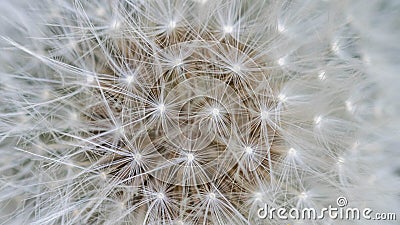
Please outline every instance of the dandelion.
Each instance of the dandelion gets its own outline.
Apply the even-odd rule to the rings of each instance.
[[[330,1],[196,0],[102,0],[86,1],[78,0],[34,1],[1,1],[0,40],[0,155],[0,222],[6,224],[164,224],[168,225],[227,224],[276,224],[302,222],[259,218],[258,211],[266,204],[273,207],[297,208],[314,207],[318,209],[332,205],[338,197],[345,196],[354,207],[372,209],[377,212],[396,212],[399,208],[399,129],[400,121],[398,63],[398,21],[400,5],[394,0],[353,1],[336,4]],[[336,223],[328,218],[315,223]],[[356,224],[366,221],[347,221]]]

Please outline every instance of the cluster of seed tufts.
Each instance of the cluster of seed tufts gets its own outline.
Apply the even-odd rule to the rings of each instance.
[[[376,121],[381,121],[386,112],[377,99],[380,89],[367,70],[371,64],[369,56],[362,48],[361,33],[346,7],[328,1],[200,0],[54,0],[40,0],[34,5],[13,11],[19,20],[10,18],[14,31],[0,32],[7,54],[1,58],[0,114],[0,203],[4,203],[0,210],[0,222],[20,224],[98,224],[201,225],[282,224],[281,220],[261,219],[258,210],[268,204],[272,207],[296,208],[313,207],[317,209],[333,204],[339,196],[345,196],[354,204],[370,203],[368,196],[360,197],[358,193],[366,187],[381,193],[375,180],[384,160],[376,158],[376,168],[369,161],[383,145],[371,144],[379,135],[372,131]],[[385,193],[394,193],[388,185]]]

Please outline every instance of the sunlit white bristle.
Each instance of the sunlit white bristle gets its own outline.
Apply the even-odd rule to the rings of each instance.
[[[232,27],[234,26],[228,25],[224,26],[223,29],[224,33],[228,34],[232,33],[234,28]]]

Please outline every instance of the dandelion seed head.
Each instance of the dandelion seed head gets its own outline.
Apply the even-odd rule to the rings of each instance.
[[[26,4],[22,1],[0,2],[0,11],[4,18],[0,27],[0,45],[5,53],[0,55],[0,134],[0,174],[6,174],[1,178],[0,205],[6,205],[6,215],[0,209],[0,218],[13,224],[122,224],[259,224],[256,208],[266,202],[291,207],[302,207],[310,204],[323,205],[338,193],[349,193],[353,204],[368,202],[390,210],[398,208],[398,203],[393,201],[398,196],[397,139],[400,112],[396,103],[399,83],[396,62],[398,34],[394,0],[374,1],[369,6],[358,0],[339,5],[326,4],[322,1],[211,1],[203,0],[159,1],[155,0],[99,1],[38,0],[35,4]],[[265,223],[280,224],[279,220],[269,220]],[[388,197],[383,200],[376,201],[378,195]]]

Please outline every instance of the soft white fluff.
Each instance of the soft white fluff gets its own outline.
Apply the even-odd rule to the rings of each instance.
[[[400,98],[400,48],[397,42],[400,38],[400,4],[396,0],[348,1],[297,0],[293,1],[235,0],[93,0],[30,0],[0,2],[0,97],[0,223],[9,224],[307,224],[377,224],[372,221],[290,221],[259,219],[256,211],[266,203],[274,207],[313,207],[317,209],[335,204],[338,197],[345,196],[352,207],[370,208],[377,212],[399,212]],[[395,220],[383,224],[396,224]]]

